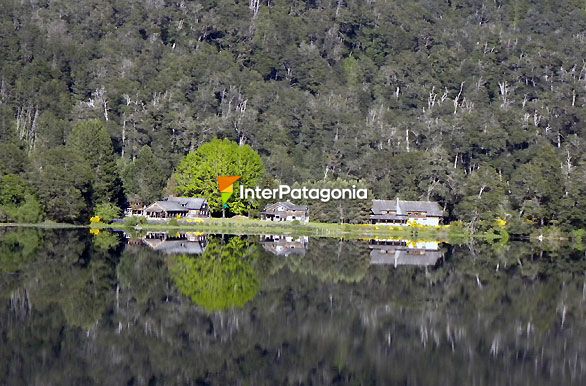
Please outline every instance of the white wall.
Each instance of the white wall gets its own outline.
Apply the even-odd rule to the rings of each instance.
[[[417,218],[409,219],[408,222],[413,221],[418,224],[422,225],[431,226],[438,226],[439,224],[439,217],[427,217],[425,218]]]

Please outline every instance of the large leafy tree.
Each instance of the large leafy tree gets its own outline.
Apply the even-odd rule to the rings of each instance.
[[[262,161],[258,153],[248,145],[241,146],[234,142],[226,139],[215,139],[201,146],[195,151],[188,154],[178,166],[175,175],[178,193],[182,195],[203,197],[207,199],[212,211],[220,211],[222,207],[221,195],[218,189],[217,176],[224,176],[237,175],[241,177],[240,181],[234,185],[235,193],[229,201],[230,210],[237,214],[244,213],[250,208],[256,206],[255,202],[248,200],[244,200],[238,196],[237,190],[240,183],[250,187],[261,183],[265,174],[265,169]]]

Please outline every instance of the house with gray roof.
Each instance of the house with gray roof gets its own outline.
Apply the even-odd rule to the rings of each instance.
[[[180,217],[183,218],[195,218],[210,217],[210,213],[209,206],[206,200],[202,198],[182,197],[175,197],[171,196],[159,201],[153,203],[142,210],[142,215],[150,219],[168,219]]]
[[[204,198],[184,197],[177,197],[171,196],[166,199],[167,201],[176,203],[180,205],[184,208],[188,210],[186,217],[193,218],[210,217],[210,212],[208,202]]]
[[[188,214],[189,210],[178,203],[172,201],[160,200],[162,201],[157,201],[145,208],[143,212],[143,215],[150,219],[168,219],[180,217],[184,217]]]
[[[303,205],[296,205],[288,201],[284,202],[279,202],[267,205],[261,213],[261,220],[274,221],[278,222],[283,221],[297,221],[307,223],[309,220],[309,210],[307,206]]]
[[[440,224],[444,216],[444,212],[437,202],[429,201],[407,201],[397,198],[394,200],[373,200],[372,205],[370,219],[372,224],[404,226],[411,224],[415,224],[431,226],[436,226]]]

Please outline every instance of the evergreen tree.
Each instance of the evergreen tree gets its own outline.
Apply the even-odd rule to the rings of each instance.
[[[92,203],[99,203],[110,202],[119,203],[121,199],[121,184],[118,175],[116,161],[111,138],[105,125],[102,121],[97,120],[81,121],[74,126],[68,139],[67,144],[70,148],[79,154],[93,174],[92,183]]]

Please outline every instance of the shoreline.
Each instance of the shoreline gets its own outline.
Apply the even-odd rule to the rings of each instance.
[[[352,239],[391,238],[397,238],[413,240],[436,240],[441,242],[460,243],[467,241],[474,236],[462,228],[451,228],[449,224],[435,227],[429,226],[407,226],[403,227],[367,224],[345,224],[312,222],[306,223],[272,222],[255,219],[212,218],[193,222],[181,222],[174,224],[169,224],[168,222],[139,224],[135,226],[122,223],[96,223],[85,225],[64,224],[56,223],[22,224],[14,223],[0,223],[0,227],[34,227],[46,229],[80,229],[84,228],[93,229],[108,229],[131,232],[156,231],[188,231],[209,233],[242,235],[246,234],[253,235],[274,234]]]

